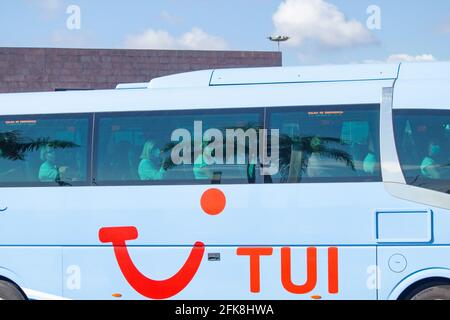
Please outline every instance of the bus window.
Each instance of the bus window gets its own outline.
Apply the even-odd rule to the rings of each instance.
[[[375,105],[351,106],[302,107],[277,109],[269,109],[268,118],[270,129],[278,129],[280,133],[280,171],[270,179],[275,183],[328,182],[381,181],[379,142],[379,106]]]
[[[241,130],[245,133],[257,132],[262,127],[263,115],[262,109],[240,110],[181,111],[104,114],[98,115],[96,178],[97,183],[105,185],[140,184],[193,184],[256,183],[256,164],[251,164],[249,155],[251,142],[247,139],[231,141],[232,150],[227,150],[227,131]],[[257,133],[253,142],[257,151],[258,145]],[[243,149],[239,148],[239,144],[244,144]]]
[[[70,117],[30,116],[28,117],[1,117],[0,122],[0,186],[45,185],[86,185],[88,177],[88,165],[89,117]]]
[[[400,163],[406,180],[408,184],[423,188],[434,190],[450,194],[450,111],[428,110],[396,110],[394,113],[396,144]]]

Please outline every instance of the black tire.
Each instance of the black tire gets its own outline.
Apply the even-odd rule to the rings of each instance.
[[[421,285],[416,288],[405,297],[405,300],[450,300],[450,282],[435,282]]]
[[[14,301],[21,300],[25,300],[25,298],[18,288],[13,284],[9,282],[0,280],[0,300],[10,300]]]

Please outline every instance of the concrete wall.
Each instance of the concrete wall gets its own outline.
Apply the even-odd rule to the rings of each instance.
[[[174,50],[130,50],[86,49],[22,48],[0,48],[0,93],[13,92],[53,91],[57,89],[113,89],[118,83],[141,82],[147,82],[156,77],[194,70],[220,68],[282,66],[282,54],[278,52],[226,51],[196,51]]]

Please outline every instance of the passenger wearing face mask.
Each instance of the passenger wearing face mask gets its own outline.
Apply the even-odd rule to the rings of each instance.
[[[56,154],[55,149],[48,145],[41,149],[41,154],[40,156],[42,161],[44,161],[40,167],[39,172],[39,180],[42,182],[56,182],[61,181],[61,176],[67,171],[67,167],[56,167]]]
[[[164,175],[165,171],[161,163],[160,158],[161,153],[160,149],[156,147],[155,143],[151,141],[147,141],[144,146],[138,170],[139,177],[143,181],[158,180],[162,180]]]
[[[440,145],[435,142],[436,141],[431,141],[429,145],[428,151],[428,155],[424,158],[421,164],[421,171],[422,175],[428,178],[433,179],[440,179],[441,177],[439,171],[437,170],[438,166],[436,163],[436,158],[440,155],[441,151]]]

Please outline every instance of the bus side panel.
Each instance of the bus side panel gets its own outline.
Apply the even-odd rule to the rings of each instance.
[[[61,283],[62,275],[62,248],[54,247],[0,247],[0,269],[11,270],[16,276],[24,282],[17,285],[24,286],[21,288],[30,299],[44,299],[50,295],[55,299],[62,296],[62,287]]]
[[[8,200],[8,211],[0,215],[0,245],[75,246],[102,246],[98,232],[103,228],[132,226],[138,229],[138,238],[127,242],[132,246],[171,246],[175,245],[192,246],[197,240],[209,245],[252,245],[344,245],[349,246],[370,245],[375,246],[375,214],[378,209],[392,208],[405,209],[420,209],[424,207],[392,197],[386,192],[382,183],[322,184],[226,185],[216,187],[226,195],[226,208],[222,214],[215,216],[208,215],[202,210],[200,199],[209,186],[167,186],[72,188],[37,188],[32,190],[33,199],[32,208],[22,200],[30,197],[31,189],[6,190],[3,197]]]
[[[75,299],[114,299],[114,295],[126,299],[179,299],[183,300],[220,299],[243,299],[248,300],[269,299],[376,299],[376,288],[374,284],[376,279],[376,259],[374,247],[343,247],[339,248],[317,247],[242,247],[206,247],[198,269],[192,279],[186,281],[186,287],[181,286],[179,293],[165,297],[160,297],[153,295],[162,292],[153,290],[150,280],[141,280],[142,287],[138,288],[132,279],[125,277],[120,268],[112,247],[64,248],[64,296]],[[192,248],[184,247],[127,247],[132,263],[140,273],[148,279],[159,280],[169,279],[178,272],[187,260]],[[252,253],[256,258],[256,262],[250,263]]]

